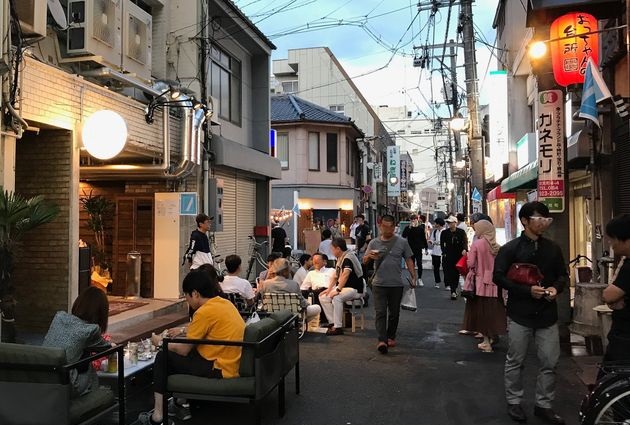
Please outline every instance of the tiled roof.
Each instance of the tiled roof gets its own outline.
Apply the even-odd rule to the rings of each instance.
[[[330,110],[290,94],[286,95],[271,96],[271,123],[302,121],[322,122],[344,124],[352,125],[353,123],[350,118],[342,114],[330,111]]]

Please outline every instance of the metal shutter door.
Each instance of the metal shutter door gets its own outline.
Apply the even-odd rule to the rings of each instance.
[[[615,197],[616,201],[615,210],[615,215],[625,213],[630,213],[630,167],[627,165],[630,164],[630,127],[627,121],[614,129],[612,138],[615,143],[615,148],[614,155],[616,168],[615,179],[616,184]]]
[[[237,219],[236,234],[236,242],[237,254],[243,259],[243,273],[245,273],[249,257],[249,240],[248,236],[253,235],[253,230],[255,225],[256,209],[256,186],[254,180],[238,176],[236,184],[236,190],[238,202],[236,206],[236,215]]]
[[[224,187],[223,210],[224,224],[223,231],[214,233],[218,252],[223,259],[236,252],[236,244],[235,240],[236,230],[236,201],[237,197],[236,192],[236,174],[233,172],[216,170],[214,177],[224,180]]]

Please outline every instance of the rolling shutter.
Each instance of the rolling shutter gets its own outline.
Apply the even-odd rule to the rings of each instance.
[[[626,213],[630,213],[630,167],[627,165],[630,164],[630,127],[627,121],[617,126],[613,132],[613,140],[615,144],[614,156],[615,160],[616,175],[615,178],[616,188],[614,197],[616,201],[615,210],[615,215]]]
[[[236,241],[235,237],[236,231],[236,176],[234,172],[216,170],[215,177],[224,180],[223,210],[224,224],[223,231],[215,233],[215,239],[217,246],[218,253],[225,259],[229,255],[236,253]]]

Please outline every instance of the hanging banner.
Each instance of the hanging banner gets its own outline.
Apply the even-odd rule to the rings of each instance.
[[[537,190],[538,200],[548,206],[550,212],[557,213],[563,212],[565,207],[565,191],[564,182],[565,178],[564,119],[564,104],[562,90],[549,90],[538,93],[538,114],[536,127],[538,144],[538,183]]]
[[[386,176],[387,182],[387,196],[392,197],[396,197],[400,195],[400,151],[398,146],[387,146],[387,172]]]
[[[382,183],[382,173],[383,167],[381,163],[375,163],[373,169],[373,174],[372,179],[374,183]]]
[[[508,92],[507,71],[491,71],[489,76],[493,94],[489,100],[489,136],[490,154],[486,174],[492,174],[494,181],[500,181],[504,176],[504,164],[509,163],[508,134]]]
[[[405,160],[400,160],[400,187],[401,191],[406,191],[408,188],[408,174],[407,161]]]
[[[570,85],[583,83],[588,60],[590,56],[595,64],[599,64],[598,60],[599,54],[599,34],[585,34],[598,30],[598,20],[590,14],[579,12],[574,12],[561,16],[554,20],[550,28],[550,39],[555,41],[549,42],[550,46],[554,78],[558,84],[565,87]]]

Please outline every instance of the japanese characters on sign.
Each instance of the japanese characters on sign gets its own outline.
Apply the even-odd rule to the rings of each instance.
[[[489,76],[493,90],[493,94],[489,100],[489,130],[490,160],[485,172],[492,175],[494,181],[500,181],[504,176],[504,169],[503,165],[509,162],[508,135],[509,135],[508,104],[508,92],[507,71],[502,70],[500,71],[491,71]]]
[[[547,205],[550,211],[556,213],[564,211],[565,197],[564,182],[565,178],[564,157],[564,105],[562,91],[558,90],[548,90],[539,93],[538,102],[538,114],[536,126],[538,145],[538,200]]]
[[[387,146],[387,164],[386,168],[387,190],[387,196],[396,197],[400,195],[400,151],[398,146]]]
[[[377,183],[381,183],[382,181],[382,175],[383,165],[380,163],[375,163],[373,169],[373,182]]]
[[[400,189],[405,192],[408,188],[408,176],[407,161],[405,160],[400,160]]]
[[[553,71],[556,82],[560,85],[565,87],[572,84],[580,84],[584,82],[584,76],[589,56],[593,58],[594,63],[598,64],[599,42],[598,34],[589,34],[598,30],[598,20],[590,14],[579,12],[573,12],[557,18],[552,24],[550,30],[550,38],[555,41],[550,42]]]

